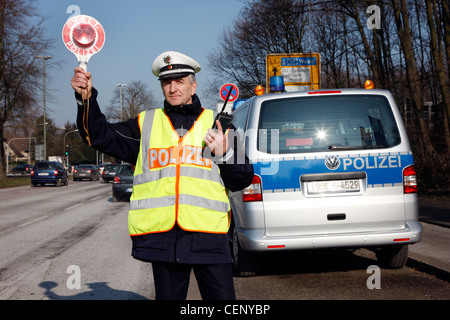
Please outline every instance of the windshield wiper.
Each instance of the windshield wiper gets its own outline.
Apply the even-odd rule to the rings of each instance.
[[[376,145],[374,146],[338,146],[331,144],[328,147],[329,150],[349,150],[368,149],[375,149],[384,148],[385,146]]]
[[[365,147],[359,146],[338,146],[331,144],[328,147],[329,150],[352,150],[365,149]]]

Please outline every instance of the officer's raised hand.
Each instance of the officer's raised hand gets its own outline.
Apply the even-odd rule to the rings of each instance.
[[[93,85],[92,80],[92,76],[90,72],[85,72],[83,68],[78,67],[74,69],[74,75],[72,79],[71,80],[71,84],[73,88],[77,93],[81,95],[84,100],[90,98],[92,94],[92,89]]]
[[[216,156],[220,157],[224,155],[228,149],[229,147],[229,143],[228,136],[224,134],[222,128],[221,124],[219,120],[216,120],[217,130],[209,129],[207,132],[204,139],[206,145],[211,151]]]

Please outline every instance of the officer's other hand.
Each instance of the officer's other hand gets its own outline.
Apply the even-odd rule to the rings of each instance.
[[[74,69],[74,75],[71,81],[72,88],[79,94],[81,95],[83,99],[87,99],[91,97],[93,84],[92,83],[92,76],[90,72],[85,72],[83,68],[78,67]]]
[[[209,129],[206,134],[204,140],[206,144],[206,145],[215,155],[216,156],[222,156],[225,154],[229,147],[229,143],[228,136],[223,134],[223,130],[221,124],[219,120],[216,120],[217,130]]]

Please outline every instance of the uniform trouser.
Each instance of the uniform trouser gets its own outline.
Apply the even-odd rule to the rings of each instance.
[[[234,300],[236,299],[234,290],[232,264],[199,264],[193,265],[159,262],[152,262],[156,295],[155,300],[185,300],[187,296],[191,271],[193,269],[201,295],[203,300]]]

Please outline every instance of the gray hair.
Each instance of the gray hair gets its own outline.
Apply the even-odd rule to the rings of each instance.
[[[190,74],[189,77],[190,83],[192,84],[197,81],[196,80],[195,74]]]

